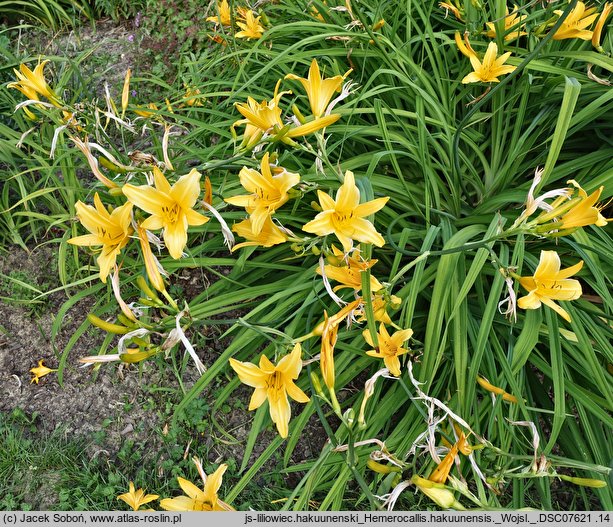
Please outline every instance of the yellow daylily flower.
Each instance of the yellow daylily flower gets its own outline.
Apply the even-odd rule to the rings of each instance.
[[[343,258],[345,254],[335,246],[332,246],[332,250],[335,257],[341,265],[325,265],[324,270],[325,274],[328,279],[340,282],[340,285],[335,286],[332,290],[336,291],[345,288],[351,288],[358,292],[362,287],[361,278],[361,273],[375,265],[378,260],[372,259],[367,261],[360,258],[360,252],[357,248],[345,261]],[[370,286],[371,292],[376,292],[383,288],[382,284],[379,282],[375,276],[371,275],[370,280]],[[317,274],[323,274],[319,265],[316,270]]]
[[[517,68],[511,65],[503,65],[510,56],[512,52],[507,52],[497,58],[498,48],[495,42],[490,42],[482,62],[479,59],[476,55],[469,56],[469,58],[474,71],[463,78],[462,83],[464,84],[476,82],[500,82],[498,77],[512,72]]]
[[[116,497],[118,499],[124,501],[128,505],[135,511],[138,511],[141,506],[158,499],[158,495],[149,494],[145,495],[144,489],[140,488],[136,491],[134,484],[131,480],[129,483],[129,491]]]
[[[334,123],[340,118],[340,113],[317,118],[298,126],[284,125],[281,119],[281,110],[279,103],[283,95],[293,93],[289,91],[278,92],[281,81],[279,80],[276,85],[272,99],[268,103],[265,99],[260,103],[249,97],[246,103],[236,103],[236,108],[245,118],[234,123],[232,127],[242,124],[246,125],[243,141],[241,145],[242,148],[250,149],[254,147],[264,135],[275,136],[273,140],[280,140],[291,145],[295,144],[290,139],[311,134]]]
[[[554,300],[573,300],[581,297],[582,291],[580,281],[568,278],[576,273],[583,267],[583,260],[569,268],[562,270],[559,255],[554,251],[541,251],[539,263],[533,276],[519,277],[520,285],[530,293],[518,299],[517,304],[521,309],[538,309],[542,303],[554,310],[569,323],[571,319],[566,311],[554,302]]]
[[[274,133],[284,127],[281,117],[281,110],[279,103],[282,96],[286,94],[291,94],[291,91],[278,92],[281,81],[279,80],[276,85],[272,99],[268,103],[265,99],[260,103],[248,96],[247,103],[236,103],[236,108],[245,118],[245,120],[238,121],[234,124],[246,124],[252,127],[249,133],[250,137],[250,142],[253,142],[253,137],[259,133],[258,142],[264,133],[269,134]]]
[[[44,359],[38,361],[38,366],[29,370],[33,374],[33,378],[31,379],[31,383],[35,383],[38,384],[41,377],[53,372],[58,371],[57,369],[51,369],[45,366],[44,365]]]
[[[206,223],[210,219],[192,209],[200,193],[199,182],[201,175],[195,168],[189,174],[181,176],[175,184],[171,186],[160,170],[154,166],[153,171],[155,188],[147,185],[141,186],[136,186],[129,184],[123,185],[123,194],[135,205],[152,215],[140,224],[144,229],[151,230],[164,229],[163,237],[170,254],[175,259],[180,258],[187,243],[187,232],[188,226],[197,226]]]
[[[257,39],[261,38],[265,30],[263,26],[260,23],[261,16],[255,17],[253,11],[247,10],[244,17],[244,22],[238,21],[235,23],[242,29],[234,35],[237,38]]]
[[[483,377],[477,375],[477,382],[481,387],[490,392],[499,395],[501,395],[503,400],[513,403],[517,403],[518,401],[517,397],[507,392],[501,388],[493,385]]]
[[[160,264],[151,249],[146,229],[143,229],[141,226],[137,226],[138,236],[145,265],[145,268],[151,284],[157,291],[161,292],[165,291],[165,284],[159,268]]]
[[[610,14],[613,9],[613,3],[607,1],[604,5],[593,31],[592,40],[592,44],[595,49],[600,52],[603,52],[603,48],[600,44],[601,37],[604,26]]]
[[[324,382],[329,389],[333,391],[335,380],[334,349],[337,339],[338,330],[340,323],[336,319],[330,319],[324,309],[324,323],[323,332],[321,338],[320,368]]]
[[[182,98],[185,105],[192,107],[196,106],[199,107],[203,106],[202,98],[200,97],[201,91],[197,88],[185,85],[185,93]]]
[[[293,74],[286,74],[285,79],[297,80],[301,82],[307,94],[313,116],[320,117],[324,115],[330,101],[335,92],[340,92],[344,79],[351,73],[351,69],[344,74],[324,79],[321,76],[319,67],[316,59],[313,59],[309,69],[308,76],[306,79]]]
[[[559,217],[555,225],[560,230],[575,229],[581,227],[592,225],[603,227],[611,220],[604,217],[601,213],[603,206],[596,205],[605,186],[602,186],[588,196],[587,192],[574,180],[570,180],[566,183],[573,184],[580,199],[577,204]],[[556,213],[554,209],[551,213]]]
[[[259,367],[251,363],[246,363],[230,358],[230,365],[238,375],[241,382],[255,388],[249,404],[249,410],[257,409],[268,399],[270,416],[282,438],[287,438],[289,431],[289,423],[291,416],[291,408],[289,403],[288,396],[300,403],[308,402],[309,398],[293,381],[297,379],[302,368],[301,353],[301,344],[297,343],[290,354],[283,357],[276,366],[263,354],[260,359]]]
[[[138,107],[134,109],[134,112],[138,115],[145,118],[150,118],[154,116],[159,109],[155,103],[150,103],[146,106],[149,110],[142,109],[142,107]]]
[[[196,458],[193,459],[204,482],[204,489],[202,490],[191,482],[181,477],[176,477],[181,489],[187,494],[179,497],[162,499],[160,503],[161,508],[168,511],[235,511],[232,507],[218,498],[218,491],[221,486],[223,475],[228,468],[227,464],[221,464],[213,474],[205,475],[199,460]]]
[[[270,216],[289,199],[288,190],[298,184],[300,180],[300,174],[288,172],[284,169],[278,174],[273,176],[270,165],[268,151],[261,160],[261,173],[256,170],[245,167],[240,171],[239,176],[241,184],[250,194],[225,198],[226,203],[245,208],[250,215],[252,233],[255,237],[261,232],[266,219]]]
[[[286,141],[285,138],[291,139],[305,136],[327,127],[340,119],[341,115],[339,114],[332,114],[321,117],[317,117],[298,126],[292,127],[281,137],[281,140],[291,143],[290,141]]]
[[[465,56],[470,59],[472,57],[478,56],[470,44],[468,37],[469,33],[467,32],[464,33],[464,40],[459,31],[455,31],[454,37],[456,44],[460,52]]]
[[[504,42],[510,42],[528,33],[521,30],[527,15],[518,15],[519,11],[519,7],[514,4],[514,10],[510,15],[508,7],[505,7],[504,30]],[[488,29],[485,35],[491,38],[496,38],[496,24],[493,22],[485,22]]]
[[[334,233],[338,238],[343,246],[344,251],[347,252],[352,248],[354,240],[366,243],[371,243],[379,247],[385,245],[385,240],[376,230],[372,223],[364,218],[376,212],[385,206],[390,197],[379,198],[360,204],[360,192],[355,183],[354,174],[348,170],[345,174],[345,179],[336,194],[336,200],[332,199],[329,195],[319,190],[318,195],[322,211],[314,219],[302,227],[304,231],[322,236]]]
[[[374,296],[373,303],[373,309],[375,320],[387,324],[393,324],[387,312],[387,308],[390,307],[396,311],[401,306],[402,300],[401,298],[395,295],[384,296],[379,294]]]
[[[252,219],[248,218],[239,223],[232,226],[232,230],[242,237],[248,241],[237,244],[232,247],[232,252],[246,246],[255,246],[270,247],[285,242],[288,238],[288,234],[283,231],[280,227],[275,224],[270,216],[266,216],[262,225],[260,232],[256,235],[253,234],[253,228]]]
[[[351,320],[354,315],[360,312],[363,305],[363,299],[360,297],[345,306],[337,313],[322,321],[313,329],[312,334],[315,335],[322,335],[325,329],[327,324],[329,328],[340,325],[344,321],[349,318]]]
[[[110,214],[100,200],[97,192],[94,197],[94,208],[79,201],[75,204],[77,216],[81,223],[91,234],[79,236],[69,239],[68,243],[80,246],[102,246],[101,252],[97,259],[100,270],[100,278],[105,284],[108,275],[115,264],[117,255],[128,242],[133,230],[131,226],[132,210],[132,203],[128,203],[116,208]]]
[[[395,295],[388,295],[379,293],[372,296],[372,305],[375,321],[388,325],[392,325],[392,320],[387,312],[387,308],[390,307],[396,311],[402,304],[402,299]],[[357,321],[361,323],[367,320],[365,309],[362,305],[358,310],[356,310]]]
[[[218,3],[217,7],[219,15],[217,16],[211,16],[206,18],[206,22],[212,22],[226,26],[231,26],[231,13],[229,5],[227,0],[222,0]]]
[[[44,67],[50,60],[44,60],[37,65],[32,72],[24,63],[20,64],[19,71],[15,69],[13,70],[18,81],[7,84],[7,87],[16,89],[22,92],[28,99],[39,100],[39,96],[43,96],[47,98],[51,104],[57,107],[61,106],[61,103],[57,96],[48,85],[44,77]]]
[[[414,474],[410,481],[422,492],[443,509],[466,510],[456,499],[452,491],[446,488],[443,484],[434,482]]]
[[[459,445],[456,443],[451,447],[449,451],[443,459],[438,465],[436,469],[432,472],[428,478],[432,482],[444,484],[447,480],[450,471],[453,465],[455,458],[458,454]]]
[[[367,343],[375,349],[367,351],[367,355],[378,358],[382,358],[386,367],[392,375],[397,377],[401,374],[399,357],[409,352],[409,348],[401,348],[402,344],[412,336],[414,330],[410,329],[396,331],[391,337],[382,322],[379,327],[378,338],[378,346],[375,346],[369,330],[365,329],[363,332],[363,336]]]
[[[552,37],[555,40],[560,40],[572,38],[578,38],[584,40],[591,40],[593,35],[592,31],[586,29],[600,16],[595,7],[586,8],[584,2],[579,1],[575,7],[569,14],[560,27]],[[555,10],[554,13],[559,16],[563,15],[563,10]]]

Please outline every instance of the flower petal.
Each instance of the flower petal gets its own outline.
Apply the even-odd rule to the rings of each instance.
[[[180,477],[177,477],[177,482],[178,480],[179,485],[186,495],[195,500],[202,501],[204,498],[204,492],[190,481]]]
[[[189,174],[181,176],[177,182],[173,186],[169,193],[172,199],[178,203],[184,211],[192,208],[196,202],[200,193],[200,188],[199,183],[201,175],[194,167]]]
[[[125,184],[122,188],[123,194],[135,205],[139,208],[151,214],[155,215],[162,216],[162,207],[172,207],[174,204],[173,200],[167,195],[152,187],[147,185],[139,186],[138,187],[130,184]],[[150,229],[150,226],[145,228]]]
[[[237,374],[241,382],[249,386],[256,388],[265,388],[267,379],[268,379],[269,375],[253,364],[239,361],[230,357],[229,362],[231,367]]]

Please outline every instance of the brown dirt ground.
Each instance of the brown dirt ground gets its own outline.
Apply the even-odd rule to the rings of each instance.
[[[51,340],[51,328],[56,313],[67,297],[62,291],[50,295],[42,309],[18,305],[9,300],[0,301],[0,411],[7,414],[18,408],[36,419],[36,430],[33,439],[45,437],[58,430],[67,438],[77,438],[84,441],[88,458],[103,456],[112,462],[127,440],[147,445],[147,458],[160,467],[167,455],[162,436],[171,425],[169,415],[163,416],[160,410],[167,402],[162,394],[153,395],[156,404],[152,404],[151,386],[165,387],[179,393],[178,381],[171,370],[153,362],[143,362],[140,372],[135,365],[104,364],[96,374],[90,367],[83,368],[78,361],[80,357],[96,354],[104,336],[98,331],[86,332],[70,351],[64,376],[64,387],[60,386],[55,372],[43,377],[38,384],[31,383],[30,369],[37,366],[38,360],[44,359],[47,367],[56,368],[61,354],[69,339],[88,313],[93,301],[86,299],[76,304],[65,316],[60,333],[55,340]],[[233,458],[240,465],[254,414],[246,410],[252,390],[242,385],[233,395],[242,401],[242,409],[216,413],[215,418],[225,433],[215,429],[186,438],[184,432],[179,436],[186,454],[202,456],[206,451],[209,463],[218,463]],[[0,274],[7,275],[17,269],[32,280],[32,285],[41,288],[58,280],[55,276],[48,276],[56,255],[49,246],[42,246],[28,252],[14,246],[5,254],[0,254]],[[292,456],[292,462],[297,463],[317,457],[325,441],[325,435],[317,419],[313,416]],[[173,279],[182,286],[188,299],[199,294],[206,285],[200,269],[184,269]],[[228,343],[215,338],[228,326],[207,327],[207,349],[198,349],[199,356],[205,365],[210,365]],[[254,461],[276,435],[272,427],[261,434],[249,461]],[[182,379],[185,389],[189,389],[199,378],[194,368],[188,367]],[[201,394],[211,409],[215,403],[213,390],[207,389]],[[291,473],[284,478],[291,489],[300,479],[301,473]],[[272,459],[262,468],[260,475],[275,469],[277,461]],[[50,495],[44,506],[52,506],[54,497]],[[6,288],[0,288],[0,296],[6,296]],[[223,315],[227,319],[240,313]],[[212,276],[208,280],[215,281],[218,277]]]

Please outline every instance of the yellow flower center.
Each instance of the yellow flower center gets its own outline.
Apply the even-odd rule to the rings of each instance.
[[[195,500],[194,503],[193,510],[196,511],[213,511],[213,504],[210,503],[210,501],[203,501]]]
[[[162,206],[161,209],[164,216],[164,223],[175,224],[178,220],[180,211],[180,207],[176,202],[171,206]]]
[[[267,385],[267,393],[269,397],[277,398],[283,391],[284,385],[281,372],[276,371],[268,377],[266,387]]]
[[[337,211],[333,214],[332,218],[333,224],[334,222],[335,227],[340,227],[344,223],[351,220],[352,219],[354,215],[353,211],[352,211],[348,213],[341,213]]]

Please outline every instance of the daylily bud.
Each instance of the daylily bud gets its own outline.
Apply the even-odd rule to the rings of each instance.
[[[581,486],[595,488],[603,488],[607,486],[607,482],[603,480],[598,479],[586,478],[574,477],[563,475],[558,474],[558,477],[563,480]]]
[[[493,385],[484,378],[480,376],[477,377],[477,382],[481,387],[490,392],[498,395],[502,395],[503,400],[514,403],[518,402],[517,398],[511,394],[508,393],[501,388]]]
[[[145,279],[142,275],[138,275],[136,279],[137,286],[145,295],[149,300],[153,301],[153,305],[160,306],[164,304],[159,298],[157,294],[150,288]]]
[[[376,472],[382,474],[397,473],[401,473],[401,468],[390,464],[383,464],[376,461],[372,459],[368,459],[367,463],[367,467]]]
[[[90,312],[87,317],[91,324],[104,330],[110,333],[117,334],[124,334],[129,333],[130,329],[124,326],[115,324],[105,321]]]
[[[151,249],[148,239],[146,230],[139,226],[138,229],[138,234],[146,270],[149,280],[155,289],[161,292],[165,291],[165,285],[162,276],[158,267],[158,262]]]
[[[610,14],[613,8],[613,3],[607,2],[603,7],[603,9],[597,21],[593,32],[592,39],[592,45],[597,51],[602,53],[604,51],[600,43],[602,31],[606,21]]]
[[[127,327],[133,329],[137,327],[133,320],[132,320],[122,313],[119,313],[117,316],[118,321],[120,322]]]
[[[325,325],[325,321],[322,321],[313,329],[312,334],[316,336],[320,336],[324,333],[323,332]]]
[[[113,163],[105,157],[101,156],[99,159],[99,163],[106,168],[114,172],[119,173],[124,173],[127,171],[126,170]]]
[[[306,123],[306,119],[295,104],[293,105],[292,106],[292,112],[293,112],[295,116],[301,124],[305,124]]]
[[[355,420],[355,413],[353,409],[354,408],[349,408],[344,412],[343,416],[346,422],[347,426],[351,428]]]
[[[210,176],[205,176],[204,187],[205,192],[204,197],[204,201],[210,205],[212,205],[212,200],[213,194],[211,181],[209,177]]]
[[[126,109],[128,105],[131,71],[128,67],[128,69],[125,76],[123,88],[122,93],[122,109],[121,118],[123,119]]]
[[[128,349],[126,353],[119,355],[121,361],[125,363],[137,363],[142,361],[150,357],[156,353],[156,350],[140,351],[137,349]]]
[[[442,508],[446,509],[465,510],[465,509],[455,498],[454,494],[442,484],[433,482],[415,475],[411,478],[411,482],[421,491],[429,497],[433,501]]]
[[[324,397],[324,394],[319,378],[315,372],[312,372],[310,378],[311,376],[311,380],[315,393],[321,397]]]

